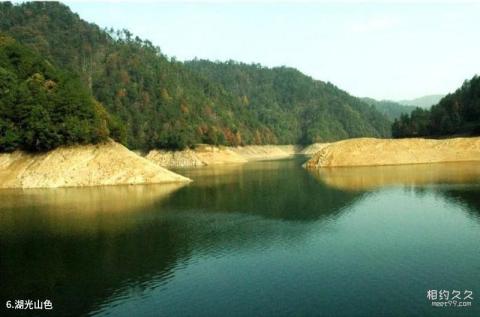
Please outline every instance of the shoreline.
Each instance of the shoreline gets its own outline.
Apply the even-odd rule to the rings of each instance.
[[[240,165],[248,162],[287,159],[301,154],[308,160],[302,166],[308,169],[321,169],[333,167],[363,167],[428,164],[435,163],[480,162],[480,137],[433,139],[386,139],[364,138],[349,139],[330,143],[318,143],[307,146],[295,145],[254,145],[238,147],[199,145],[194,149],[188,149],[180,151],[154,150],[142,155],[112,141],[100,144],[63,147],[44,153],[35,154],[18,151],[11,153],[0,153],[0,189],[105,186],[188,182],[193,181],[167,169],[171,168],[196,167],[222,165]]]

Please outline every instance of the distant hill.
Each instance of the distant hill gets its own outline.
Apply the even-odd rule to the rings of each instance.
[[[418,107],[426,109],[430,108],[431,106],[436,104],[446,95],[436,94],[434,95],[429,95],[409,100],[403,100],[397,101],[399,104]]]
[[[392,135],[395,137],[415,137],[419,136],[438,137],[444,137],[456,135],[480,135],[480,77],[474,76],[472,79],[465,81],[463,85],[453,93],[447,95],[439,101],[440,102],[429,109],[417,108],[408,115],[402,115],[392,126]]]
[[[377,111],[378,111],[385,115],[392,121],[399,118],[403,114],[408,114],[417,108],[414,106],[409,106],[401,104],[397,102],[386,100],[381,100],[379,101],[371,98],[362,98],[362,100],[371,105],[375,107]]]
[[[31,2],[15,4],[4,2],[0,4],[0,30],[38,54],[60,69],[68,70],[80,78],[87,89],[110,113],[116,115],[125,127],[126,138],[124,143],[131,149],[182,148],[200,143],[229,145],[309,143],[364,136],[379,137],[390,136],[391,122],[373,107],[329,83],[315,80],[294,69],[285,67],[269,68],[232,62],[216,63],[205,61],[179,62],[162,54],[161,50],[150,42],[134,36],[127,30],[118,31],[101,29],[96,25],[83,20],[65,5],[57,2]]]

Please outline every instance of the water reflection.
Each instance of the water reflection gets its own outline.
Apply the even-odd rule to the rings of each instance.
[[[178,258],[180,250],[171,248],[173,236],[169,234],[173,229],[166,223],[157,223],[153,226],[148,225],[148,212],[157,204],[185,185],[179,184],[161,184],[157,185],[115,186],[79,188],[20,190],[0,190],[0,271],[2,275],[2,286],[0,290],[0,300],[49,298],[54,302],[56,316],[78,316],[89,312],[105,298],[110,296],[127,281],[145,280],[150,273],[162,274],[169,271]]]
[[[0,191],[0,267],[1,277],[0,300],[20,298],[51,298],[55,305],[57,316],[75,316],[107,312],[113,303],[133,295],[140,298],[145,294],[151,294],[152,289],[166,287],[184,267],[200,262],[204,258],[227,258],[244,253],[263,254],[273,248],[280,252],[312,243],[311,238],[334,231],[337,223],[345,219],[354,206],[364,201],[381,186],[396,184],[456,183],[478,180],[478,165],[462,164],[462,168],[451,166],[442,171],[440,167],[427,171],[416,168],[414,173],[407,173],[407,169],[382,168],[377,176],[363,168],[355,172],[334,175],[333,171],[313,177],[311,173],[303,169],[299,160],[250,163],[236,166],[180,170],[182,174],[195,180],[189,185],[162,185],[56,189],[52,190]],[[441,187],[435,189],[438,194],[449,198],[457,204],[465,204],[479,212],[478,190],[467,191]],[[314,271],[342,254],[342,248],[357,247],[351,243],[337,244],[335,235],[319,252],[330,246],[329,256],[310,268]],[[368,245],[356,259],[360,259],[372,248]],[[361,230],[357,237],[369,236]],[[303,258],[315,257],[316,253],[312,252]]]
[[[182,210],[201,209],[209,212],[249,214],[269,218],[293,221],[307,221],[318,220],[325,217],[332,217],[357,200],[363,197],[367,191],[347,192],[329,186],[315,180],[306,170],[299,168],[304,159],[299,158],[291,160],[267,161],[245,164],[239,167],[225,166],[219,166],[214,168],[194,169],[178,171],[195,181],[189,187],[172,195],[169,200],[164,201],[163,206],[173,209]]]
[[[138,212],[159,203],[184,186],[188,185],[176,183],[166,184],[138,185],[130,186],[107,186],[76,188],[39,189],[17,190],[0,190],[0,207],[2,211],[0,215],[0,233],[5,234],[19,234],[18,228],[23,228],[53,231],[57,234],[63,233],[69,235],[79,233],[93,232],[99,229],[104,230],[118,230],[129,223],[128,214]],[[14,232],[8,229],[13,227],[17,228]]]
[[[480,181],[480,164],[477,162],[462,162],[458,163],[447,163],[425,164],[386,166],[362,167],[350,167],[326,168],[310,171],[316,178],[329,186],[348,191],[364,191],[382,187],[399,185],[408,186],[415,186],[433,184],[462,184],[475,183]]]

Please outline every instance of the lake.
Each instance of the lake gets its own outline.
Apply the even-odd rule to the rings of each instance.
[[[0,296],[5,313],[19,313],[5,308],[5,301],[19,299],[51,299],[55,316],[415,316],[480,316],[480,215],[480,163],[462,163],[385,167],[341,168],[307,171],[301,167],[305,158],[287,160],[256,162],[239,165],[176,170],[195,181],[186,185],[158,185],[36,190],[0,190]],[[433,299],[427,297],[428,290],[435,291],[459,291],[462,300],[472,291],[471,307],[432,307]]]

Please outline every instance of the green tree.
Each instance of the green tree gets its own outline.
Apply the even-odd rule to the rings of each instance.
[[[0,36],[0,151],[12,151],[16,149],[21,149],[31,151],[46,151],[62,145],[95,143],[106,140],[109,136],[109,123],[113,122],[106,112],[102,116],[93,98],[79,78],[72,73],[61,71],[32,51],[8,37]],[[115,122],[114,130],[122,130]]]

